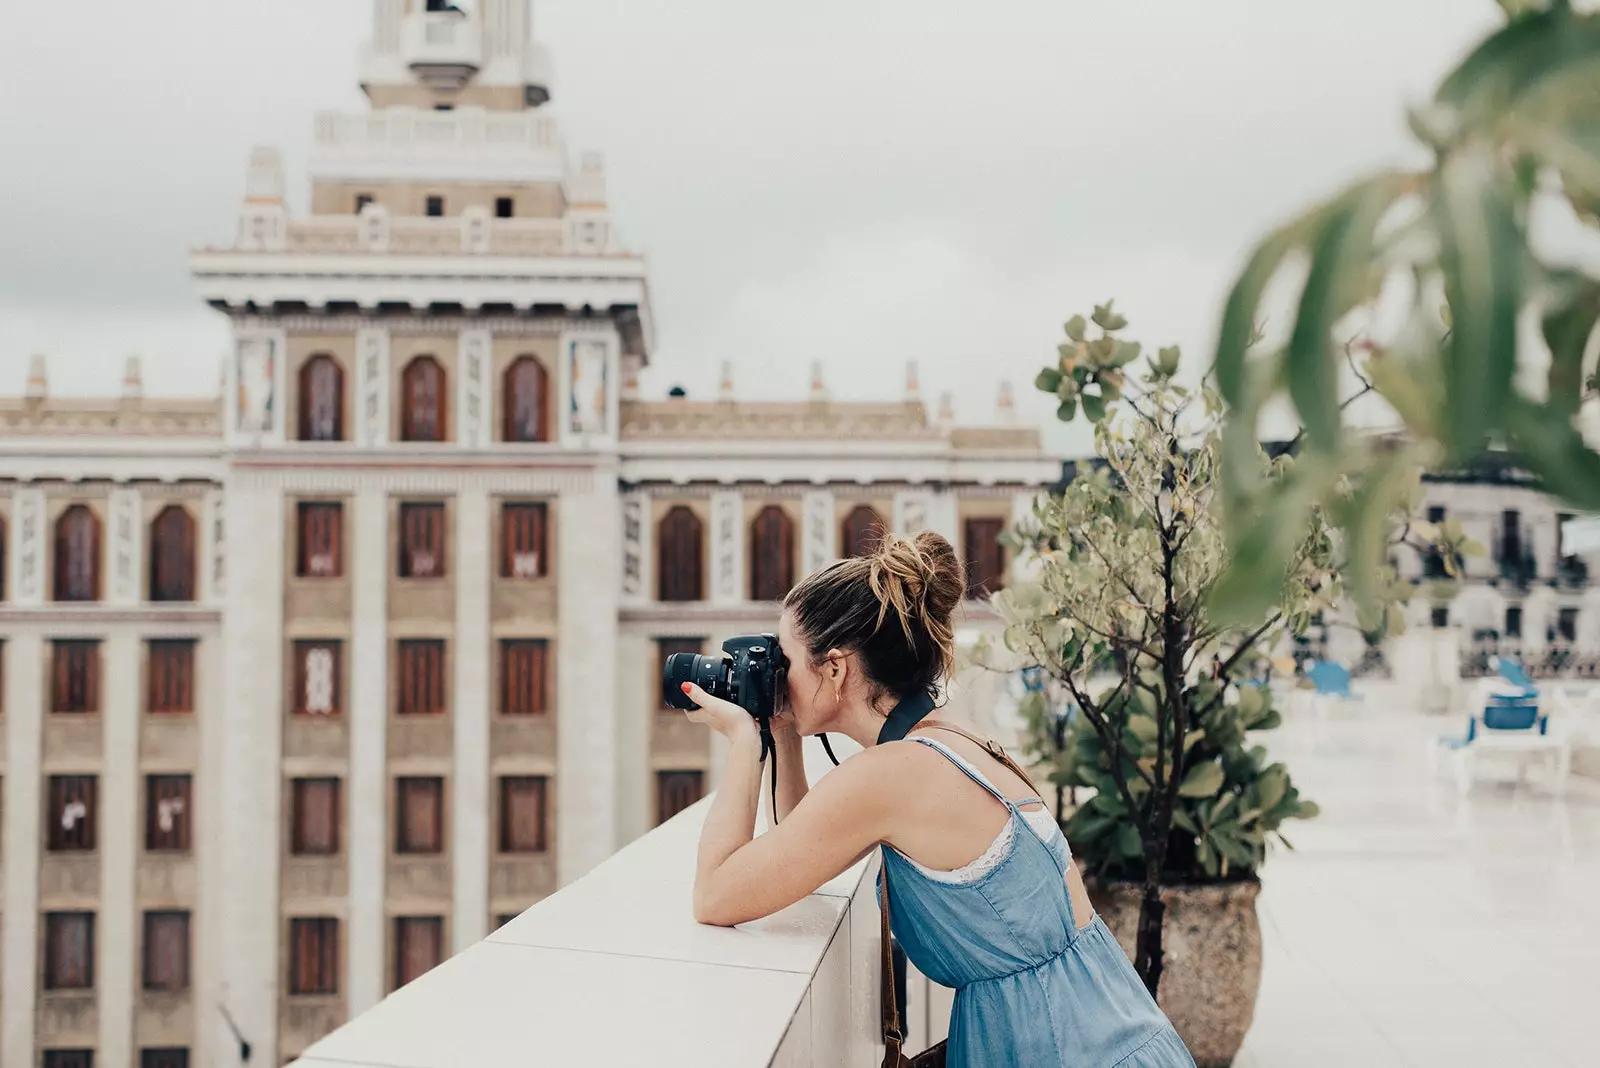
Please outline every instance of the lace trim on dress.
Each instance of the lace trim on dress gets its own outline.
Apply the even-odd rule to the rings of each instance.
[[[958,869],[945,871],[926,867],[902,853],[900,855],[920,873],[933,881],[950,884],[963,884],[976,882],[995,868],[1007,856],[1014,837],[1015,821],[1008,819],[997,836],[981,856]],[[1052,831],[1057,829],[1053,815],[1048,810],[1031,808],[1018,811],[1022,817],[1030,822],[1041,838],[1048,841]]]

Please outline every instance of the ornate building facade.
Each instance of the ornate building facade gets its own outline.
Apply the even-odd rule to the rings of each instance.
[[[309,215],[290,217],[277,153],[253,152],[233,242],[191,253],[194,286],[234,332],[218,398],[147,398],[131,360],[119,395],[103,401],[52,397],[39,359],[21,397],[0,399],[0,894],[0,1062],[58,1068],[235,1065],[283,1064],[324,1033],[602,859],[709,789],[717,763],[706,733],[660,707],[661,658],[776,624],[776,602],[801,574],[871,543],[879,530],[939,529],[966,555],[972,582],[964,619],[985,626],[984,595],[1005,581],[1010,565],[995,536],[1060,470],[1002,393],[993,425],[965,428],[924,404],[912,365],[903,398],[876,404],[833,401],[817,369],[809,396],[790,403],[740,401],[727,371],[717,397],[643,399],[636,382],[656,343],[647,270],[613,229],[600,157],[570,158],[549,108],[550,76],[524,0],[482,0],[470,14],[435,0],[375,0],[374,36],[360,63],[369,111],[316,117]]]

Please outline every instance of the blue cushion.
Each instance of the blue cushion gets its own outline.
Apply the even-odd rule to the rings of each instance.
[[[1504,731],[1523,731],[1533,728],[1539,719],[1537,704],[1525,701],[1507,702],[1494,701],[1484,708],[1482,719],[1485,729]]]

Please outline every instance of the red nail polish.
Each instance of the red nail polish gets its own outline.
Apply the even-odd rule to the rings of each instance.
[[[691,683],[685,682],[681,684],[681,690],[686,694],[690,692],[691,688]]]

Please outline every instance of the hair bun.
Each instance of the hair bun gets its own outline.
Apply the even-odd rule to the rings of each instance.
[[[891,612],[908,640],[914,647],[930,639],[946,671],[954,660],[954,634],[950,619],[964,592],[964,568],[948,540],[936,532],[925,530],[909,537],[889,533],[869,559],[868,582],[879,603],[878,624],[881,629]]]

